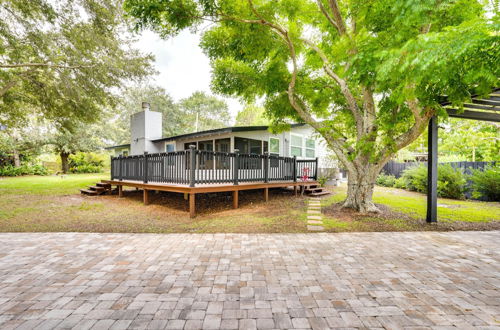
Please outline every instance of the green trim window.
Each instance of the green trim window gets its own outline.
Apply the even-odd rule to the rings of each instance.
[[[272,154],[280,155],[280,142],[279,138],[276,138],[273,137],[269,138],[269,152]]]
[[[302,157],[303,153],[302,154],[303,144],[303,139],[301,136],[292,134],[291,137],[291,146],[290,150],[291,156],[293,156]]]
[[[315,141],[314,139],[306,138],[306,143],[305,148],[306,146],[305,152],[305,156],[308,158],[315,158]]]

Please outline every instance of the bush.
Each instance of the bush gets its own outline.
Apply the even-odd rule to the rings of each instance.
[[[486,168],[484,171],[478,170],[474,170],[471,176],[472,186],[471,184],[472,192],[472,196],[475,198],[485,197],[491,201],[500,201],[500,166],[497,165]]]
[[[382,173],[381,175],[380,173],[376,180],[376,183],[381,186],[389,187],[393,187],[395,183],[396,179],[397,178],[393,175],[387,175]]]
[[[2,167],[0,167],[0,176],[12,176],[33,175],[48,175],[48,169],[43,166],[38,164],[34,164],[24,163],[19,168],[9,164]]]
[[[407,189],[405,181],[405,179],[401,177],[399,178],[397,178],[394,183],[393,187],[401,189]]]
[[[466,187],[466,178],[463,172],[459,169],[455,169],[449,164],[442,164],[438,166],[438,176],[437,193],[439,197],[462,199],[465,197]],[[423,165],[412,167],[404,171],[401,178],[407,190],[425,193],[427,192],[427,166]]]
[[[94,153],[87,153],[79,152],[69,156],[69,169],[71,173],[97,173],[102,172],[104,165],[104,156]]]

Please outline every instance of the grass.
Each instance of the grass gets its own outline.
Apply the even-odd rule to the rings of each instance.
[[[230,194],[221,193],[210,196],[203,194],[197,198],[198,217],[191,219],[188,215],[188,204],[181,194],[151,194],[151,205],[145,206],[142,202],[142,193],[131,190],[125,192],[126,198],[119,198],[115,195],[92,197],[81,196],[77,191],[109,176],[105,174],[81,174],[64,176],[0,178],[0,232],[45,232],[50,231],[105,232],[172,233],[180,232],[197,233],[215,233],[219,232],[256,233],[307,232],[306,197],[293,197],[291,193],[271,189],[269,203],[263,203],[262,191],[242,192],[240,198],[240,209],[232,210]],[[466,229],[493,229],[487,226],[500,225],[500,204],[471,201],[462,201],[439,199],[438,213],[440,222],[438,226],[429,226],[423,221],[426,211],[426,195],[392,188],[377,187],[374,196],[375,203],[386,205],[386,216],[364,216],[332,209],[345,198],[345,187],[335,187],[331,196],[322,200],[325,230],[333,232],[360,231],[447,230]]]
[[[32,176],[9,178],[0,178],[0,232],[52,232],[56,231],[89,232],[118,232],[163,233],[188,232],[199,233],[233,232],[252,233],[283,232],[303,232],[307,231],[305,217],[305,198],[293,198],[290,192],[270,191],[270,202],[262,203],[262,191],[240,193],[240,209],[235,210],[231,209],[231,201],[228,195],[218,194],[209,198],[205,195],[197,197],[197,206],[198,216],[192,220],[188,215],[188,203],[183,198],[183,194],[151,194],[151,205],[145,206],[142,202],[142,192],[137,192],[133,189],[125,192],[126,198],[119,198],[115,195],[92,197],[81,196],[78,190],[107,178],[108,174],[72,174],[62,178],[58,176]]]
[[[500,229],[500,203],[465,200],[455,200],[442,198],[438,198],[438,226],[432,227],[424,222],[426,214],[426,195],[394,188],[376,187],[373,197],[374,202],[387,207],[387,213],[380,216],[360,216],[338,211],[326,211],[324,222],[327,229],[331,231],[361,231],[384,230],[398,231],[405,230],[431,230],[440,229],[445,230],[468,229]],[[334,188],[335,194],[321,201],[324,210],[333,209],[333,205],[345,199],[346,195],[346,186]]]

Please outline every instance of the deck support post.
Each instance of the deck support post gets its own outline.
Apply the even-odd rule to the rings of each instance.
[[[234,149],[235,157],[234,157],[233,176],[233,183],[234,185],[238,185],[239,177],[238,179],[239,169],[239,149]],[[234,194],[233,195],[234,197]]]
[[[148,183],[148,153],[146,150],[144,153],[144,176],[143,181],[144,183]]]
[[[190,150],[190,181],[190,187],[194,187],[195,186],[196,174],[196,147],[195,145],[191,145],[189,146]]]
[[[269,198],[269,188],[265,187],[267,188],[264,188],[264,198],[265,202],[268,202]]]
[[[150,204],[149,203],[149,191],[146,189],[144,189],[143,192],[143,203],[146,205]]]
[[[118,195],[119,197],[123,197],[123,186],[121,185],[116,186],[118,187]]]
[[[192,193],[190,193],[189,196],[189,209],[190,217],[193,218],[195,217],[196,213],[196,204],[195,206],[196,200],[196,194]]]
[[[427,212],[426,221],[429,223],[433,223],[437,222],[437,193],[438,157],[438,132],[437,117],[433,116],[429,121],[428,132],[428,171],[427,194]]]
[[[294,195],[296,198],[297,194],[298,196],[297,191],[298,190],[297,187],[298,189],[297,185],[294,185],[293,189],[294,191]]]
[[[238,203],[239,203],[238,199],[239,197],[238,190],[234,190],[232,193],[233,201],[233,207],[234,209],[238,208]]]

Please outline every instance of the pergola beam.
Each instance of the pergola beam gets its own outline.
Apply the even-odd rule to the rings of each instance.
[[[480,111],[473,111],[467,110],[461,111],[454,109],[446,109],[450,117],[461,118],[466,119],[486,121],[496,122],[500,122],[500,114],[488,112]]]

